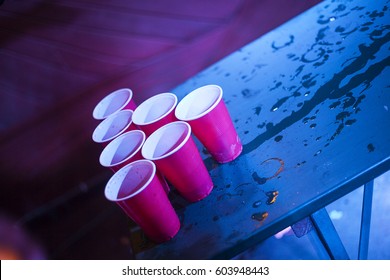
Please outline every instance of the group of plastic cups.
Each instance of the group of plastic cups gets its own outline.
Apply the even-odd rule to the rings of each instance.
[[[166,241],[174,237],[180,229],[180,222],[177,215],[168,198],[169,186],[165,179],[189,202],[196,202],[208,196],[212,190],[213,183],[201,157],[196,145],[192,138],[191,133],[195,135],[217,162],[224,163],[231,161],[238,157],[242,150],[242,145],[222,97],[223,93],[222,88],[216,85],[206,85],[191,92],[178,103],[176,95],[169,93],[163,93],[153,96],[136,106],[132,98],[132,91],[128,89],[120,89],[109,94],[100,101],[94,109],[93,114],[94,118],[101,121],[94,131],[92,137],[95,142],[103,144],[104,148],[100,156],[100,164],[113,170],[114,174],[108,182],[105,188],[105,195],[108,200],[116,202],[133,221],[138,224],[148,238],[158,243]]]

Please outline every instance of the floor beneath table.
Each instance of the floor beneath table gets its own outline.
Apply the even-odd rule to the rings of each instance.
[[[300,259],[304,260],[321,259],[327,259],[329,258],[320,246],[314,231],[312,231],[300,238],[296,237],[291,228],[287,229],[272,237],[255,247],[243,253],[236,257],[238,259],[268,259],[279,260]],[[370,237],[369,244],[368,259],[375,260],[390,259],[390,218],[388,214],[390,209],[390,171],[375,179],[374,186]],[[359,239],[361,210],[363,191],[363,187],[361,187],[326,207],[329,214],[351,259],[357,259]]]

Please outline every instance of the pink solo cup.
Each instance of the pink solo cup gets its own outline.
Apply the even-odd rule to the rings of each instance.
[[[105,147],[111,141],[120,135],[128,131],[137,129],[137,127],[133,124],[132,120],[133,112],[132,110],[121,110],[111,115],[102,121],[95,129],[92,135],[92,138],[94,142],[103,144]]]
[[[168,124],[160,128],[148,137],[145,142],[142,149],[142,154],[144,158],[154,161],[157,167],[165,177],[179,192],[184,198],[191,202],[199,201],[209,195],[213,187],[213,183],[194,142],[191,136],[191,128],[186,122],[177,121]]]
[[[141,149],[146,137],[144,132],[140,130],[131,130],[131,131],[124,133],[113,140],[105,147],[100,155],[99,161],[102,166],[107,167],[116,172],[123,167],[131,162],[142,159]]]
[[[144,131],[147,136],[151,135],[156,130],[164,125],[177,120],[175,117],[174,110],[177,104],[177,98],[175,94],[169,93],[162,93],[151,97],[147,99],[143,102],[135,109],[133,117],[133,121],[140,129]]]
[[[122,88],[110,93],[101,100],[95,107],[93,111],[93,118],[97,120],[102,120],[115,113],[121,110],[129,109],[135,111],[136,105],[132,98],[134,93],[130,89],[126,88]]]
[[[130,218],[141,227],[147,237],[154,241],[159,243],[167,241],[171,239],[176,235],[180,228],[180,222],[177,215],[156,175],[156,167],[154,163],[148,160],[139,160],[126,165],[113,175],[108,182],[105,188],[105,197],[109,200],[117,203]]]
[[[146,136],[144,132],[140,130],[131,130],[131,131],[124,133],[113,140],[105,147],[100,155],[99,160],[100,164],[105,167],[110,168],[114,172],[116,172],[123,167],[128,164],[137,160],[143,159],[141,152],[142,147],[146,139]],[[157,171],[157,176],[167,194],[169,193],[170,189],[165,179],[162,175],[161,172]]]
[[[223,93],[222,88],[216,85],[206,85],[191,92],[182,99],[177,106],[175,112],[176,118],[189,123],[194,134],[210,153],[215,160],[221,163],[225,163],[233,160],[239,156],[242,151],[242,145],[239,137],[236,131],[226,106],[222,98]]]

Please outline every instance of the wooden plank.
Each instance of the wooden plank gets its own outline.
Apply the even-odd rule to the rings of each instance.
[[[8,14],[0,12],[1,18],[0,27],[16,32],[11,38],[17,37],[19,33],[26,33],[35,37],[40,37],[62,44],[80,48],[95,54],[112,55],[119,59],[134,58],[143,59],[159,53],[168,49],[174,46],[174,42],[155,39],[151,37],[124,36],[119,32],[102,32],[98,26],[89,28],[79,26],[75,26],[70,23],[57,23],[45,20],[32,19],[27,17],[15,18]],[[7,41],[7,38],[2,39]]]
[[[208,1],[204,0],[200,1],[193,1],[189,4],[187,3],[183,5],[183,1],[177,0],[157,1],[159,0],[140,1],[140,3],[129,1],[125,2],[118,0],[107,2],[108,5],[117,7],[134,9],[139,12],[151,12],[155,14],[165,14],[175,16],[183,15],[205,20],[209,19],[224,18],[229,18],[235,13],[240,5],[246,1],[244,0],[238,0],[226,1],[222,0]],[[92,0],[84,0],[81,2],[86,2],[90,3],[95,1]],[[69,1],[73,2],[75,1],[71,0]]]
[[[15,87],[9,84],[7,85],[1,82],[0,83],[0,134],[16,124],[20,124],[26,120],[26,119],[33,118],[36,113],[37,112],[45,109],[45,106],[33,97],[29,97],[27,93],[20,93],[16,91]]]
[[[0,62],[3,71],[1,81],[9,88],[14,88],[21,94],[26,95],[46,105],[54,103],[66,96],[76,95],[81,88],[88,86],[98,81],[99,77],[87,72],[82,72],[70,71],[66,64],[60,65],[63,67],[56,67],[52,65],[29,57],[3,50],[0,50]],[[28,69],[31,71],[27,74],[23,75],[15,75],[15,73],[23,73]]]
[[[80,8],[91,8],[95,7],[105,10],[124,11],[132,13],[147,14],[155,16],[188,17],[192,18],[194,20],[211,20],[228,18],[233,15],[245,0],[232,0],[226,1],[222,0],[204,1],[206,0],[199,1],[185,2],[178,0],[167,0],[161,1],[157,0],[139,1],[132,1],[112,0],[114,1],[92,0],[61,0],[54,3],[59,6],[77,7]],[[32,0],[22,4],[10,2],[11,3],[4,3],[2,8],[11,11],[17,11],[21,9],[20,5],[26,7],[22,9],[26,11],[32,8],[44,6],[47,4],[37,0]]]
[[[83,49],[67,46],[63,44],[54,43],[44,39],[35,37],[28,35],[21,34],[16,40],[8,40],[3,43],[2,48],[2,53],[8,53],[8,55],[20,56],[19,60],[24,58],[36,61],[44,65],[46,65],[61,69],[72,69],[72,72],[79,73],[81,76],[85,74],[87,75],[98,76],[106,75],[115,71],[124,66],[130,67],[131,63],[137,62],[137,58],[129,59],[112,59],[112,56],[101,55],[94,55]],[[3,38],[10,38],[15,34],[9,30],[0,30],[0,36]]]
[[[131,36],[151,37],[165,39],[185,40],[197,35],[205,30],[215,28],[221,24],[216,20],[212,22],[191,19],[190,17],[176,17],[171,15],[161,16],[157,16],[154,14],[140,14],[139,11],[107,8],[105,9],[101,6],[86,7],[82,5],[75,3],[71,5],[64,5],[64,3],[58,3],[50,2],[39,6],[39,9],[34,9],[34,13],[20,13],[16,11],[12,13],[14,17],[29,18],[33,20],[47,21],[56,24],[71,24],[75,29],[84,28],[98,28],[100,32],[119,32],[124,35]],[[175,25],[175,28],[170,28]]]

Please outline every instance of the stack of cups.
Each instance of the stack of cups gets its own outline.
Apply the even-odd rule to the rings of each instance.
[[[215,85],[207,85],[191,92],[178,103],[177,97],[171,93],[161,93],[149,98],[136,107],[132,99],[131,90],[123,89],[111,93],[98,103],[93,113],[94,118],[102,120],[93,133],[93,141],[103,144],[104,148],[99,159],[101,165],[110,169],[115,173],[106,185],[105,196],[109,200],[117,203],[129,217],[135,221],[149,238],[156,242],[164,242],[174,237],[179,230],[180,223],[168,197],[169,187],[165,179],[187,200],[191,202],[196,202],[208,196],[213,188],[213,183],[192,137],[192,131],[217,162],[223,163],[231,161],[238,157],[242,150],[242,146],[222,98],[222,89]]]

